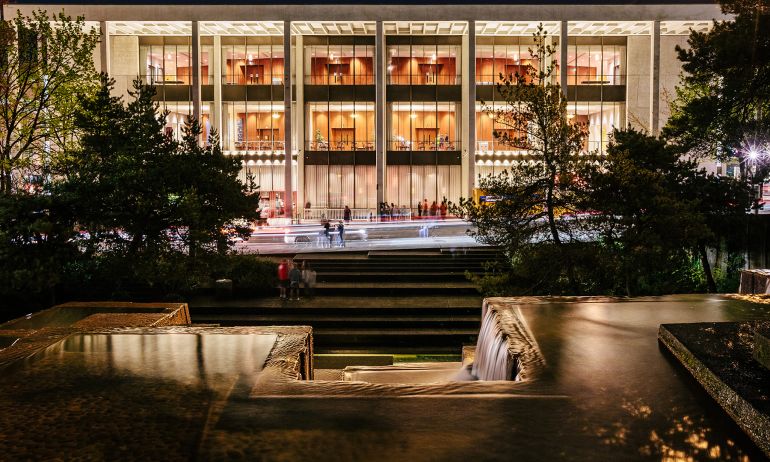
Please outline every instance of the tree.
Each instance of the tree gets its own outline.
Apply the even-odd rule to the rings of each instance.
[[[629,296],[643,292],[650,286],[649,280],[663,270],[670,278],[677,260],[686,259],[685,251],[710,238],[710,233],[704,221],[694,189],[702,184],[701,178],[695,181],[695,162],[680,158],[678,150],[659,139],[631,128],[613,131],[602,168],[585,171],[584,178],[589,192],[585,206],[599,212],[592,220],[597,240],[614,262],[623,285],[623,292]]]
[[[696,211],[701,215],[709,232],[698,237],[692,244],[700,260],[706,280],[708,291],[717,292],[717,285],[707,253],[707,247],[719,249],[726,238],[730,237],[734,238],[743,236],[746,229],[746,222],[748,218],[746,211],[751,206],[751,191],[746,182],[729,177],[722,177],[712,174],[707,174],[704,169],[692,171],[687,180],[681,184],[683,197],[691,198]]]
[[[219,137],[213,132],[205,146],[201,146],[200,141],[202,131],[199,122],[192,117],[185,125],[178,156],[171,159],[174,164],[168,172],[176,172],[179,195],[177,215],[179,219],[178,226],[187,229],[184,237],[189,253],[194,258],[202,245],[214,243],[221,253],[227,248],[226,236],[221,232],[226,225],[231,225],[240,235],[251,231],[248,227],[234,225],[233,220],[238,218],[249,221],[257,218],[259,196],[238,180],[241,163],[237,158],[224,156],[219,145]]]
[[[156,89],[136,79],[127,105],[119,98],[111,96],[113,81],[102,74],[100,89],[91,96],[84,96],[82,106],[75,118],[75,123],[81,133],[78,148],[69,155],[62,169],[67,178],[57,188],[57,193],[66,198],[79,224],[90,232],[88,251],[92,253],[106,246],[113,251],[124,250],[128,255],[153,254],[179,249],[180,245],[171,245],[174,230],[192,257],[203,246],[214,244],[223,252],[227,247],[222,227],[238,218],[255,219],[258,196],[246,194],[246,187],[238,179],[240,160],[223,155],[215,133],[204,147],[200,145],[201,127],[192,117],[185,126],[183,141],[177,142],[164,132],[167,112],[161,112],[154,98]]]
[[[672,114],[663,132],[666,139],[677,144],[690,155],[701,157],[717,157],[723,159],[734,157],[744,158],[753,147],[763,148],[769,141],[770,131],[770,9],[767,1],[724,0],[721,7],[725,13],[736,15],[734,20],[716,22],[709,32],[691,32],[687,48],[677,47],[678,59],[683,62],[681,82],[677,89],[677,98],[672,106]]]
[[[61,13],[51,17],[39,9],[30,18],[19,14],[11,21],[0,21],[0,101],[4,102],[0,108],[0,192],[11,193],[29,185],[31,179],[48,173],[52,155],[64,150],[74,136],[73,116],[79,104],[77,97],[88,89],[95,89],[97,75],[93,65],[93,52],[99,40],[99,33],[95,30],[86,31],[84,18],[80,17],[74,19]]]
[[[551,59],[556,50],[548,42],[541,24],[534,36],[536,45],[530,51],[535,65],[527,65],[524,72],[501,76],[496,89],[506,103],[502,108],[486,106],[485,110],[503,130],[495,130],[494,135],[498,143],[527,153],[523,159],[497,177],[481,178],[480,187],[486,194],[498,198],[493,207],[475,203],[469,199],[462,199],[454,212],[464,215],[475,225],[477,237],[484,242],[502,246],[515,261],[535,243],[545,243],[556,248],[562,260],[552,265],[558,269],[563,262],[569,284],[575,293],[581,292],[574,273],[574,262],[567,249],[568,245],[579,240],[578,221],[562,219],[559,215],[575,213],[580,186],[576,173],[585,158],[581,155],[586,135],[585,126],[570,122],[567,111],[567,100],[560,86],[553,82],[557,63]]]

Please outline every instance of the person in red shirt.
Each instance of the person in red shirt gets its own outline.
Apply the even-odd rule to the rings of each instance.
[[[278,267],[278,275],[280,294],[280,299],[285,300],[287,299],[287,289],[289,285],[289,264],[287,259],[282,259]]]

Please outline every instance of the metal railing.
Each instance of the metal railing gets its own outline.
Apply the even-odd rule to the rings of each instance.
[[[316,220],[320,221],[325,219],[333,221],[344,220],[345,216],[345,208],[334,208],[312,207],[310,208],[304,208],[300,213],[300,218],[305,221],[312,221]],[[375,208],[351,208],[351,220],[360,221],[374,221],[377,217],[377,212]]]

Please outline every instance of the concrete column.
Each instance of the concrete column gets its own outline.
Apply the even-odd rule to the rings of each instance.
[[[464,183],[461,188],[463,197],[471,197],[475,184],[475,173],[476,123],[476,95],[475,36],[475,21],[471,19],[468,23],[468,34],[463,36],[463,43],[462,58],[465,64],[462,79],[463,107],[464,111],[463,130],[463,160],[467,160],[467,171]]]
[[[213,120],[212,125],[216,130],[220,137],[220,146],[222,146],[223,140],[223,129],[222,98],[222,89],[221,40],[221,36],[218,35],[213,37],[213,52],[209,64],[213,69],[214,100],[211,115]]]
[[[293,135],[292,126],[292,86],[291,63],[292,52],[291,41],[291,21],[283,21],[284,33],[283,37],[284,57],[284,109],[285,153],[284,164],[285,168],[284,201],[285,218],[291,219],[293,217],[292,196],[293,189],[292,180]]]
[[[304,53],[303,36],[299,34],[296,38],[295,72],[296,106],[297,110],[295,123],[297,135],[297,202],[298,211],[302,212],[306,201],[304,194],[304,156],[305,140],[304,107]],[[302,213],[300,213],[300,218],[304,218]]]
[[[192,77],[191,94],[193,106],[193,116],[200,121],[201,111],[200,62],[200,38],[199,21],[192,21],[191,59]]]
[[[99,50],[100,54],[100,72],[110,75],[110,63],[111,59],[110,50],[109,22],[105,21],[100,21],[100,33],[101,33]]]
[[[560,31],[559,54],[560,81],[559,83],[565,97],[567,96],[568,78],[568,74],[567,70],[568,66],[568,21],[560,21]]]
[[[116,84],[113,90],[113,95],[126,98],[128,97],[128,92],[132,87],[132,81],[140,75],[140,69],[139,54],[140,50],[138,36],[111,36],[109,44],[111,58],[110,68],[112,72],[111,76],[116,80]]]
[[[383,22],[378,20],[376,23],[375,52],[376,58],[375,66],[376,90],[376,107],[375,111],[376,131],[375,136],[376,158],[376,206],[385,201],[385,177],[387,144],[386,119],[386,60],[385,58],[387,53]]]
[[[651,72],[650,85],[650,133],[655,136],[659,135],[660,97],[660,29],[661,25],[659,20],[651,22],[651,28],[650,41],[651,45],[650,56],[650,66]]]

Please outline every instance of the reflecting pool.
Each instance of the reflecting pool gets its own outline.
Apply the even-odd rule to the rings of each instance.
[[[283,335],[229,335],[224,327],[215,334],[193,334],[194,328],[182,328],[176,335],[144,334],[138,329],[116,334],[88,333],[74,334],[31,357],[0,370],[0,459],[41,458],[212,460],[472,460],[578,461],[667,460],[764,460],[763,456],[678,363],[657,342],[657,329],[661,323],[770,319],[770,307],[717,296],[674,296],[642,299],[496,299],[519,310],[542,360],[528,363],[523,382],[392,383],[300,381],[278,374],[265,364],[291,364],[296,355],[274,360]]]
[[[528,372],[525,382],[475,382],[463,384],[417,384],[399,389],[379,384],[360,384],[345,396],[336,382],[309,384],[302,393],[284,397],[254,395],[228,407],[212,433],[217,445],[204,445],[204,453],[215,458],[226,455],[221,448],[231,448],[238,456],[274,459],[303,459],[333,454],[341,460],[577,460],[584,461],[607,460],[765,460],[760,452],[657,341],[658,325],[664,323],[770,318],[768,307],[715,296],[675,296],[658,298],[622,300],[546,300],[517,303],[544,359]]]

